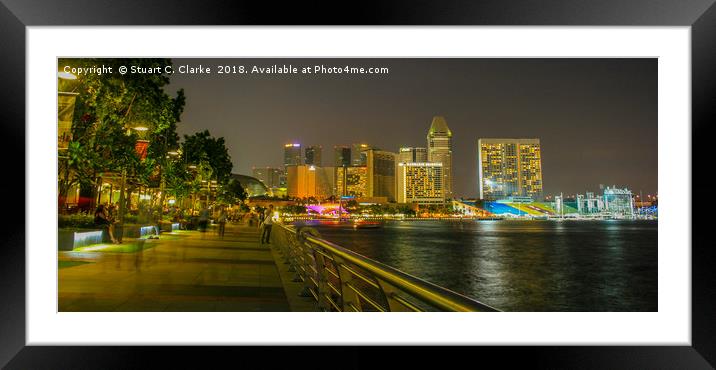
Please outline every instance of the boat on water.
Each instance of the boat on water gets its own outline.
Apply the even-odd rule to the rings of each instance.
[[[380,228],[384,225],[382,221],[359,219],[344,219],[340,220],[336,219],[325,219],[321,220],[312,220],[305,223],[311,225],[319,225],[325,227],[345,228],[358,229],[371,229]]]
[[[383,225],[383,223],[379,221],[374,221],[362,220],[358,219],[353,221],[353,227],[357,229],[368,229],[381,228]]]

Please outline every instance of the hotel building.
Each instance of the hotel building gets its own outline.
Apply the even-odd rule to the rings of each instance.
[[[397,169],[397,203],[412,203],[420,205],[425,205],[444,204],[445,200],[443,185],[444,176],[442,163],[429,163],[422,162],[418,163],[399,163]]]
[[[478,139],[478,182],[480,198],[486,200],[496,200],[501,198],[518,196],[531,198],[537,200],[541,199],[543,189],[541,163],[541,151],[539,139]]]

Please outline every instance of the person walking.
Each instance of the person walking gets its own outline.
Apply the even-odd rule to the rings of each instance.
[[[227,216],[224,210],[222,209],[218,218],[218,222],[219,226],[218,231],[219,236],[223,239],[225,231],[225,227],[227,219]]]
[[[261,236],[261,244],[270,244],[270,238],[271,230],[273,223],[273,205],[269,205],[269,208],[265,212],[263,219],[263,228]]]
[[[204,238],[204,234],[206,231],[208,226],[209,218],[209,212],[208,210],[205,206],[201,211],[199,216],[198,225],[199,230],[202,234],[202,239]]]

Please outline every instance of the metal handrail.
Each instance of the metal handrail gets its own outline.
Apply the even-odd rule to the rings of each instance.
[[[392,267],[366,257],[316,236],[315,229],[305,227],[298,230],[293,226],[276,223],[279,228],[288,234],[285,245],[278,243],[286,260],[297,273],[297,280],[305,282],[304,296],[312,296],[318,300],[319,308],[328,309],[332,307],[339,311],[356,310],[362,305],[351,300],[346,301],[345,295],[354,294],[370,306],[381,311],[386,310],[390,311],[399,310],[422,311],[421,307],[404,297],[402,293],[438,310],[462,312],[487,311],[499,311],[493,307],[401,271]],[[370,298],[368,293],[360,290],[351,281],[351,277],[356,277],[355,281],[363,282],[382,293],[382,298],[388,303],[386,309],[377,306],[378,302]],[[338,279],[338,287],[328,279]],[[339,293],[338,289],[345,285],[346,291]],[[347,281],[343,281],[343,276],[349,276]],[[316,276],[311,276],[310,272],[316,272]]]

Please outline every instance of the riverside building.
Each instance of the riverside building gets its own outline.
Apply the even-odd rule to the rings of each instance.
[[[335,195],[340,196],[349,196],[359,198],[363,198],[368,196],[368,171],[367,166],[353,166],[349,167],[335,167]]]
[[[480,198],[484,200],[497,200],[512,196],[529,197],[535,200],[541,200],[543,191],[541,161],[541,151],[539,139],[524,139],[484,138],[478,140],[478,182]]]
[[[305,198],[314,197],[318,199],[323,199],[333,195],[332,178],[334,176],[333,167],[328,168],[324,168],[312,165],[291,165],[287,167],[287,176],[288,182],[287,193],[289,197],[296,198]]]
[[[367,178],[367,196],[374,198],[385,197],[387,200],[392,202],[396,200],[396,183],[395,178],[397,153],[374,149],[369,149],[365,151],[366,156]]]
[[[412,162],[414,163],[399,163],[397,167],[397,203],[411,203],[421,205],[441,205],[445,203],[443,184],[444,177],[443,172],[443,163]]]

